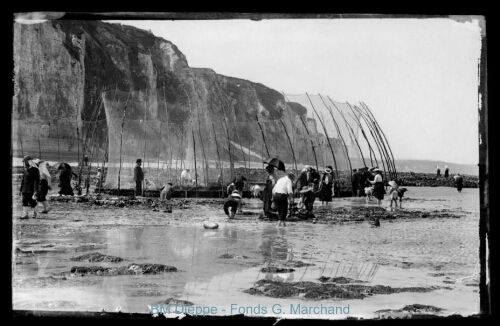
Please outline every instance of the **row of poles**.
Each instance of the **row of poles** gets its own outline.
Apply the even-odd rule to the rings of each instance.
[[[368,106],[361,101],[359,106],[347,104],[351,112],[346,112],[357,125],[368,147],[371,166],[378,166],[381,162],[387,181],[387,172],[391,179],[397,180],[397,173],[392,152],[386,137]],[[353,127],[349,123],[345,115],[327,95],[330,106],[320,94],[318,95],[331,117],[351,172],[353,170],[349,154],[348,146],[344,136],[348,136],[352,144],[355,144],[365,167],[367,166],[364,154]],[[90,121],[95,121],[95,123],[88,124],[84,130],[83,150],[82,157],[88,152],[90,156],[86,178],[90,178],[91,167],[94,156],[97,126],[103,107],[102,97],[99,97],[91,115]],[[229,110],[227,95],[217,79],[216,85],[218,89],[226,94],[221,109],[223,114],[222,125],[227,144],[227,150],[229,158],[230,176],[234,179],[234,144],[232,144],[226,109]],[[334,168],[337,176],[340,176],[334,148],[331,141],[323,115],[318,112],[309,95],[305,93],[316,116],[325,134],[327,143],[332,155]],[[123,134],[128,104],[132,92],[128,92],[124,107],[120,135],[120,158],[118,176],[118,189],[120,191],[122,162]],[[283,129],[290,146],[296,173],[298,172],[297,158],[294,149],[295,136],[293,130],[289,133],[283,120],[283,109],[278,119]],[[198,134],[200,140],[205,180],[208,180],[208,160],[201,132],[201,122],[199,109],[197,110]],[[302,116],[298,116],[309,139],[317,170],[319,171],[317,149],[312,139],[312,134]],[[257,114],[255,118],[261,132],[263,142],[262,155],[265,148],[267,157],[271,157],[265,130]],[[193,143],[195,175],[197,174],[196,139],[192,113],[189,124]],[[219,145],[213,122],[212,127],[221,177],[223,178],[223,167]],[[245,169],[247,165],[242,143],[236,128],[236,115],[233,119],[236,138],[243,156]],[[339,113],[347,129],[347,133],[342,134],[341,129],[333,113],[333,108]],[[167,127],[167,143],[170,137],[167,105],[164,87],[164,102]],[[78,104],[76,121],[78,144],[78,160],[80,163],[80,133],[78,125]],[[105,154],[102,159],[102,171],[103,171],[109,146],[109,136],[107,136]],[[173,156],[172,146],[170,146],[170,165],[168,174],[170,182]],[[250,144],[248,144],[248,155],[249,159],[247,171],[248,180],[251,161]],[[150,161],[146,159],[147,145],[146,137],[144,137],[144,147],[143,162]],[[80,164],[78,183],[81,187],[83,164]],[[190,110],[192,112],[191,99],[188,92],[184,89]],[[144,121],[147,120],[148,97],[146,92],[146,101]],[[160,155],[158,155],[157,164],[157,182],[159,179]],[[375,143],[375,149],[368,139],[367,131]],[[316,140],[319,147],[320,145],[319,136],[316,131]],[[308,158],[307,143],[304,137],[304,144]],[[113,106],[116,102],[116,88],[113,100]],[[182,160],[184,153],[180,153],[181,159],[181,170],[183,165]],[[290,102],[287,96],[283,93],[285,101]],[[102,185],[103,173],[101,173],[100,185]],[[158,153],[160,152],[161,140],[158,145]],[[197,188],[197,177],[195,177],[195,188]],[[183,150],[182,136],[180,150]],[[366,133],[362,123],[366,125]],[[182,125],[181,133],[185,132]],[[352,182],[352,173],[349,174]],[[105,92],[103,87],[101,94]],[[162,129],[160,128],[160,140]],[[143,129],[143,135],[147,132]]]

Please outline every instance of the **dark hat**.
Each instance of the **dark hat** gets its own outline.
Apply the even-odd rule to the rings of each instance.
[[[25,162],[33,159],[32,158],[30,155],[26,155],[26,157],[25,155],[22,161],[23,162]]]
[[[173,185],[173,184],[169,182],[170,183],[166,183],[171,186]]]
[[[288,176],[292,179],[296,178],[295,177],[294,173],[290,172],[289,171]]]
[[[332,173],[332,170],[330,168],[326,168],[325,171],[327,173]]]
[[[136,160],[136,163],[142,163],[142,160],[140,158]]]

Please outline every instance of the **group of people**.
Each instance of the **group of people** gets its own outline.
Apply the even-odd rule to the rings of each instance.
[[[449,169],[447,165],[445,165],[444,176],[446,178],[450,177],[449,176]],[[436,175],[437,177],[441,177],[441,171],[439,167],[440,166],[436,166]]]
[[[23,158],[22,162],[24,163],[25,169],[21,183],[21,186],[19,192],[22,198],[23,215],[19,218],[28,220],[30,211],[32,214],[32,218],[37,218],[38,213],[37,210],[37,205],[40,204],[44,207],[41,213],[48,213],[51,209],[47,200],[46,196],[51,187],[51,177],[48,168],[48,162],[38,159],[34,159],[28,155]]]
[[[299,196],[299,202],[307,212],[312,213],[314,200],[315,202],[316,193],[319,193],[319,197],[323,204],[327,203],[331,201],[334,193],[333,189],[335,182],[331,165],[327,167],[322,175],[311,166],[305,166],[296,180],[296,178],[293,172],[288,172],[286,176],[278,179],[274,165],[269,165],[265,168],[268,174],[262,196],[264,215],[269,218],[272,213],[276,210],[278,217],[278,226],[286,226],[285,220],[288,214],[288,208],[293,205],[295,195]]]

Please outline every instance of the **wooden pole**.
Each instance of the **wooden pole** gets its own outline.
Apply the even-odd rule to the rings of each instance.
[[[321,119],[314,106],[306,91],[306,94],[310,102],[312,107],[318,118],[319,119],[325,133],[332,155],[334,162],[337,178],[339,178],[336,159],[334,153],[326,128],[323,121],[321,121]]]
[[[384,157],[384,153],[379,143],[379,139],[377,137],[374,133],[373,129],[373,125],[371,123],[371,119],[363,112],[358,108],[358,112],[361,113],[360,115],[363,119],[368,127],[369,130],[372,137],[375,142],[378,151],[380,156],[384,171],[384,176],[387,181],[386,165],[386,161]],[[354,106],[355,110],[357,107],[355,106]]]
[[[118,182],[118,194],[120,194],[121,171],[122,163],[122,149],[123,133],[124,125],[126,114],[126,109],[128,104],[128,100],[131,93],[131,91],[130,90],[127,96],[126,103],[124,107],[124,111],[123,115],[122,122],[120,137],[120,148],[119,157],[120,155],[119,163]],[[108,163],[108,171],[109,169],[109,161]]]
[[[309,139],[311,143],[312,148],[315,161],[316,165],[316,169],[317,171],[319,170],[317,158],[315,150],[315,147],[313,141],[310,139]],[[306,124],[302,118],[302,117],[299,116],[300,119],[306,131],[308,136],[310,135],[309,131]]]
[[[324,101],[320,94],[318,94],[322,102],[327,109],[331,115],[333,123],[340,138],[342,143],[343,143],[346,154],[347,161],[349,165],[349,173],[351,182],[351,186],[353,182],[352,173],[353,171],[351,162],[349,156],[348,148],[342,134],[338,125],[333,115],[332,109],[328,107]],[[351,187],[352,196],[354,196],[354,192],[352,188]],[[323,120],[324,122],[324,117]]]
[[[370,120],[372,124],[372,127],[376,135],[377,135],[381,150],[383,151],[383,154],[386,161],[387,168],[388,168],[389,175],[392,179],[395,176],[393,172],[395,167],[392,163],[390,158],[389,153],[385,145],[384,140],[381,135],[380,131],[378,130],[375,118],[372,116],[367,108],[363,107],[362,102],[360,102],[361,105],[365,111]]]
[[[280,116],[280,121],[282,125],[286,135],[290,144],[291,149],[295,166],[295,172],[297,175],[297,165],[294,151],[293,149],[293,145],[291,140],[289,136],[284,123],[281,117]]]
[[[268,159],[269,157],[270,159],[270,155],[269,150],[267,146],[267,143],[265,137],[264,132],[260,123],[258,119],[258,117],[256,114],[256,120],[261,132],[263,140],[263,143],[265,147]]]
[[[349,113],[349,114],[358,125],[362,133],[362,135],[366,142],[368,146],[369,150],[371,166],[374,166],[373,161],[375,158],[375,162],[378,167],[378,162],[376,159],[375,153],[368,139],[363,127],[362,126],[360,119],[355,116],[356,113],[355,113],[354,109],[351,108],[354,114],[354,116]]]
[[[202,148],[202,152],[204,160],[204,165],[203,169],[205,177],[205,184],[208,185],[208,162],[207,157],[205,151],[204,145],[203,138],[201,134],[201,126],[200,117],[199,113],[198,102],[196,102],[198,117],[198,133],[199,135]]]
[[[214,133],[214,138],[216,146],[219,163],[221,179],[221,196],[222,198],[224,193],[223,188],[224,183],[223,180],[223,170],[222,163],[219,151],[219,148],[216,135],[214,124],[212,122],[212,129]]]
[[[392,161],[394,172],[396,180],[398,179],[396,166],[395,164],[395,160],[393,155],[392,150],[386,137],[384,132],[383,131],[380,127],[373,114],[366,104],[363,102],[361,102],[362,104],[370,114],[373,118],[374,121],[378,127],[377,129],[380,130],[381,133],[389,150]]]
[[[197,185],[197,178],[198,180],[197,171],[196,153],[195,138],[193,126],[191,121],[192,136],[193,140],[193,150],[194,158],[195,182],[195,191],[196,199],[198,198]]]

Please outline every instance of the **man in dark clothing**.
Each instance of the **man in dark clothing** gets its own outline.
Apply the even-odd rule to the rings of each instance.
[[[136,183],[136,187],[135,196],[142,196],[142,183],[144,179],[144,175],[143,171],[141,167],[142,161],[141,159],[137,159],[135,168],[134,169],[134,177],[133,179]]]
[[[309,185],[313,184],[313,191],[316,192],[318,191],[320,181],[321,177],[319,173],[312,167],[311,166],[310,170],[308,182]]]
[[[39,171],[30,155],[23,157],[23,162],[26,168],[23,177],[21,184],[20,192],[22,197],[23,211],[23,215],[20,219],[28,219],[30,208],[33,212],[33,218],[37,218],[37,213],[36,209],[37,203],[36,199],[38,198],[39,190],[40,178]]]
[[[88,166],[89,159],[87,155],[86,154],[83,160],[83,166]]]

